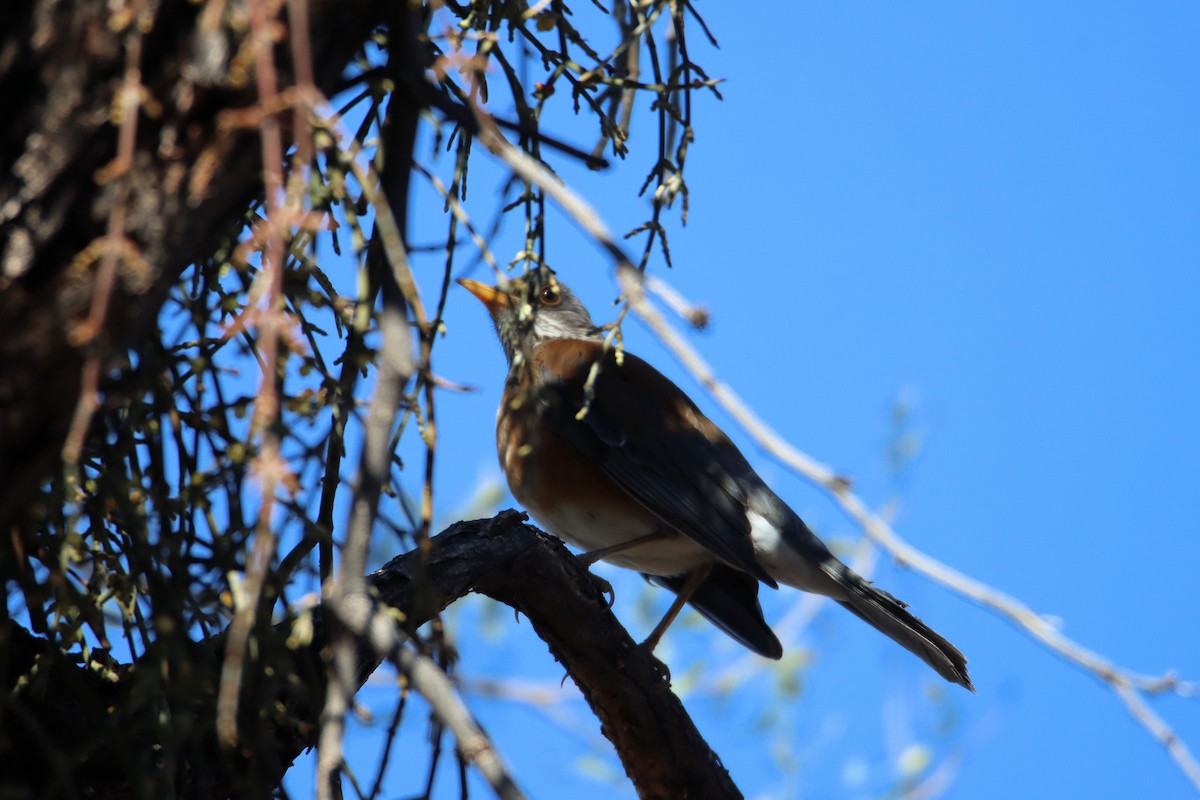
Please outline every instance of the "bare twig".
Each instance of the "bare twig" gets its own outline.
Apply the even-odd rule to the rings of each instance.
[[[412,339],[403,303],[385,302],[380,321],[383,339],[377,384],[371,399],[364,428],[359,470],[338,577],[326,587],[328,605],[340,614],[346,605],[365,592],[363,577],[371,533],[377,516],[378,501],[388,476],[391,459],[391,434],[404,389],[415,370]],[[319,747],[317,790],[321,800],[331,797],[331,780],[342,763],[341,743],[344,730],[344,717],[356,688],[354,677],[357,670],[352,637],[339,635],[333,639],[333,658]]]
[[[398,627],[394,615],[376,607],[365,591],[354,596],[344,597],[336,613],[342,625],[355,637],[366,640],[379,656],[391,661],[429,703],[437,719],[455,735],[462,758],[477,767],[499,797],[505,800],[518,800],[524,796],[487,735],[475,721],[445,674],[432,659],[404,646],[408,639]]]
[[[254,548],[246,570],[245,594],[231,625],[218,693],[217,724],[218,739],[226,747],[233,747],[237,740],[237,713],[242,674],[250,635],[256,621],[262,589],[276,548],[276,538],[272,520],[276,490],[286,475],[286,465],[280,453],[279,436],[274,427],[280,411],[276,386],[279,341],[283,328],[284,312],[280,306],[284,269],[284,228],[290,224],[284,219],[283,172],[284,152],[280,122],[270,110],[278,99],[279,87],[273,52],[272,21],[269,17],[266,0],[249,0],[250,34],[254,49],[256,88],[264,110],[259,121],[266,207],[266,246],[262,256],[262,267],[267,289],[259,324],[263,374],[255,409],[254,429],[261,433],[261,449],[255,461],[261,487]]]
[[[487,263],[499,277],[503,274],[485,239],[475,230],[465,209],[454,194],[450,193],[440,178],[431,172],[424,166],[418,163],[414,163],[414,167],[428,180],[435,190],[444,200],[451,213],[466,229],[472,241],[478,249],[480,257]]]
[[[380,325],[383,340],[379,358],[379,372],[364,428],[358,475],[337,579],[325,585],[326,600],[336,614],[343,615],[356,598],[365,597],[364,571],[371,535],[378,513],[379,499],[390,472],[392,432],[405,387],[417,369],[407,310],[411,308],[422,331],[428,323],[408,261],[404,231],[413,146],[419,109],[411,99],[399,91],[390,103],[384,133],[384,166],[377,193],[371,191],[376,181],[359,178],[376,211],[375,228],[367,255],[368,265],[383,289]],[[317,798],[324,800],[334,797],[336,776],[343,762],[342,747],[346,714],[356,687],[357,666],[353,635],[340,625],[332,638],[329,683],[318,748]],[[410,8],[398,9],[392,31],[397,40],[392,58],[411,57],[410,37],[415,36]]]
[[[379,498],[388,476],[391,459],[391,436],[404,388],[415,371],[412,338],[403,302],[388,302],[386,293],[380,320],[383,342],[380,353],[379,374],[365,424],[358,476],[338,578],[326,588],[330,606],[337,611],[352,598],[363,593],[363,576],[371,532],[376,519]],[[343,637],[334,639],[332,677],[325,709],[318,758],[318,798],[329,798],[330,778],[341,765],[341,743],[344,726],[344,716],[355,688],[352,678],[355,671],[353,640]],[[408,269],[406,259],[399,268]]]
[[[645,288],[657,296],[678,316],[697,329],[704,329],[710,321],[709,311],[704,306],[691,303],[671,285],[648,273],[645,277]]]
[[[554,199],[583,230],[600,244],[618,264],[627,266],[630,262],[599,215],[589,203],[563,183],[540,163],[506,140],[482,109],[474,107],[480,120],[480,139],[493,154],[507,164],[519,177],[536,185]]]
[[[87,318],[71,334],[76,345],[91,345],[91,351],[83,363],[80,392],[62,452],[64,464],[73,465],[77,464],[86,433],[98,404],[98,393],[103,349],[92,342],[104,328],[119,267],[119,260],[133,245],[125,239],[125,225],[130,188],[128,174],[133,167],[138,119],[141,109],[144,89],[142,85],[140,67],[143,37],[142,20],[132,18],[126,21],[129,27],[125,37],[125,67],[121,85],[112,109],[119,126],[116,158],[102,172],[102,179],[115,181],[112,206],[108,216],[106,234]]]

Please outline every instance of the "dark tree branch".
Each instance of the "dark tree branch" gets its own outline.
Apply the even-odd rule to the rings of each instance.
[[[613,745],[641,798],[741,798],[739,791],[670,688],[661,665],[635,643],[611,613],[601,584],[556,540],[523,523],[523,515],[509,510],[492,519],[456,523],[432,540],[428,554],[417,551],[400,556],[366,579],[380,603],[399,609],[414,630],[467,592],[483,593],[524,613],[580,688]],[[174,751],[188,754],[188,763],[163,764],[154,760],[162,743],[148,737],[157,728],[137,715],[158,712],[154,705],[132,702],[153,680],[152,658],[126,667],[75,667],[57,660],[54,674],[13,692],[17,679],[27,678],[45,649],[42,642],[11,623],[0,631],[0,675],[6,699],[0,711],[0,763],[16,774],[0,775],[0,790],[11,779],[65,795],[87,786],[92,797],[120,797],[145,776],[122,773],[129,750],[141,750],[148,769],[174,769],[174,789],[183,797],[214,797],[238,792],[253,777],[258,787],[278,783],[294,758],[315,743],[325,677],[322,628],[318,623],[315,643],[290,650],[289,679],[274,686],[289,714],[267,721],[253,716],[242,725],[269,726],[269,736],[259,736],[253,752],[229,755],[214,747],[215,683],[224,636],[199,644],[183,678],[210,687],[188,712],[190,741],[173,742]],[[365,682],[381,660],[370,643],[360,640],[358,686]]]
[[[0,28],[0,325],[0,580],[23,575],[21,551],[30,544],[24,521],[40,487],[58,468],[89,364],[107,403],[122,400],[103,380],[127,350],[152,332],[166,295],[183,270],[241,230],[248,207],[263,192],[258,123],[264,113],[275,114],[290,137],[289,109],[261,109],[253,82],[232,68],[245,54],[245,30],[219,14],[231,4],[163,0],[132,6],[128,18],[106,0],[33,0],[15,5]],[[12,787],[33,796],[190,797],[262,796],[279,782],[296,755],[316,743],[326,687],[327,632],[321,625],[308,643],[295,621],[254,634],[255,645],[242,682],[237,751],[217,746],[216,699],[226,635],[194,643],[166,617],[147,620],[160,634],[134,664],[119,665],[97,650],[81,663],[16,624],[7,608],[0,618],[0,795]],[[469,590],[488,594],[524,612],[581,688],[643,798],[741,796],[666,684],[659,664],[637,647],[611,615],[592,577],[555,541],[522,524],[511,511],[490,521],[457,524],[419,553],[401,557],[367,579],[368,587],[417,627]],[[307,0],[314,86],[328,95],[336,90],[354,54],[397,6],[389,0]],[[105,258],[114,266],[102,326],[88,328]],[[131,88],[139,93],[137,125],[120,125],[118,95]],[[375,649],[357,640],[359,686],[380,662]],[[282,39],[273,54],[283,85],[292,85],[291,53]]]
[[[147,111],[139,120],[133,162],[115,170],[118,126],[112,113],[125,68],[124,38],[130,25],[144,24],[140,17],[119,28],[107,0],[18,2],[0,27],[0,218],[0,529],[2,542],[58,462],[81,386],[81,371],[88,356],[99,355],[104,374],[122,350],[150,332],[169,288],[188,264],[212,251],[223,236],[236,235],[251,201],[263,192],[256,127],[234,125],[226,112],[254,110],[257,99],[252,82],[229,79],[229,66],[245,39],[223,20],[201,20],[203,6],[183,0],[144,4],[151,21],[141,43],[140,72]],[[344,69],[391,5],[383,0],[309,0],[315,86],[328,93],[338,85]],[[114,205],[122,194],[127,198],[123,228],[126,245],[118,256],[117,274],[104,327],[93,336],[79,336],[97,284],[96,254]],[[292,75],[287,46],[275,48],[282,75]]]
[[[662,665],[636,643],[613,616],[598,581],[557,540],[520,523],[517,512],[505,512],[477,532],[453,526],[440,536],[429,566],[431,583],[442,590],[472,590],[489,596],[524,613],[558,661],[562,663],[601,722],[604,735],[612,742],[641,798],[741,798],[741,794],[716,755],[700,735],[679,699],[671,692]],[[381,574],[398,569],[397,561],[391,562],[374,580],[386,599],[389,581]],[[462,571],[463,564],[488,564],[483,570]],[[444,565],[445,578],[435,578],[435,565]]]

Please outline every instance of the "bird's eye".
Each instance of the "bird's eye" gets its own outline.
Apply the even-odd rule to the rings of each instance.
[[[553,286],[546,286],[541,290],[540,297],[541,303],[546,306],[557,306],[562,300],[560,292]]]

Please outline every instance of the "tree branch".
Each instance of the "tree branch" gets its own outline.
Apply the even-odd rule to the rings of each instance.
[[[1144,695],[1172,691],[1182,696],[1196,696],[1196,687],[1171,673],[1161,676],[1141,675],[1119,666],[1062,634],[1060,630],[1021,601],[962,573],[924,553],[902,539],[884,519],[870,510],[866,503],[851,490],[847,481],[785,441],[756,415],[662,317],[646,299],[640,275],[630,269],[620,269],[617,279],[630,306],[724,409],[767,452],[826,491],[872,542],[887,552],[898,563],[909,568],[1005,618],[1070,663],[1102,680],[1126,706],[1138,724],[1162,745],[1188,780],[1200,790],[1200,763],[1171,727],[1147,705]]]
[[[59,462],[80,393],[85,362],[103,379],[114,359],[151,330],[168,291],[184,268],[238,230],[252,199],[262,194],[262,165],[254,127],[239,127],[225,111],[250,109],[261,115],[253,85],[227,77],[245,34],[223,20],[205,20],[200,4],[171,1],[145,5],[138,16],[120,17],[105,0],[39,1],[18,4],[0,27],[0,166],[0,382],[0,528],[6,548],[10,529]],[[392,4],[379,0],[309,0],[314,84],[324,93],[335,90],[347,64]],[[114,101],[116,93],[127,93],[126,29],[138,26],[142,101],[136,109]],[[97,290],[110,287],[101,329],[85,328]],[[107,234],[117,205],[122,206],[121,249],[115,255]],[[122,124],[112,109],[144,110],[151,103],[156,113],[142,113],[136,127]],[[293,74],[287,46],[279,45],[274,56],[282,74]],[[103,282],[98,267],[105,258],[116,261],[114,283]],[[133,132],[135,147],[118,149],[120,131]]]
[[[483,593],[524,613],[586,697],[642,799],[675,800],[681,797],[738,798],[742,796],[671,690],[661,665],[637,645],[613,615],[603,593],[606,588],[559,541],[523,523],[523,514],[506,510],[493,519],[456,523],[430,541],[428,553],[416,551],[400,556],[366,578],[369,594],[380,608],[396,608],[411,631],[469,592]],[[35,667],[48,652],[42,642],[11,623],[0,631],[0,682],[5,690],[0,715],[0,740],[14,748],[0,760],[35,789],[55,787],[61,792],[86,786],[98,797],[117,797],[146,779],[141,769],[175,769],[175,789],[181,797],[222,796],[241,786],[252,769],[260,780],[279,781],[290,762],[315,742],[326,673],[322,663],[327,628],[317,615],[311,644],[297,644],[300,621],[288,622],[278,633],[290,639],[290,663],[275,662],[273,671],[285,676],[276,689],[288,714],[271,722],[271,739],[255,739],[255,750],[229,755],[215,746],[215,685],[226,635],[198,644],[186,670],[174,678],[209,686],[201,699],[188,710],[177,709],[172,752],[188,755],[187,763],[158,764],[152,755],[166,750],[153,736],[164,733],[144,716],[160,713],[154,703],[129,702],[154,686],[156,666],[149,656],[130,666],[72,665],[53,659],[53,675],[37,677]],[[372,642],[367,626],[358,628],[356,686],[361,686],[380,663],[379,650],[395,656],[395,643]],[[499,762],[469,736],[467,749],[495,771]],[[254,713],[242,721],[261,728],[267,722]],[[136,775],[121,771],[130,763],[139,767]],[[53,691],[38,692],[42,678]]]
[[[366,258],[372,281],[381,287],[382,303],[379,320],[382,337],[377,380],[367,414],[355,488],[337,579],[323,586],[327,602],[339,622],[348,621],[365,592],[362,576],[376,520],[380,495],[388,481],[392,455],[392,434],[405,389],[417,370],[413,338],[409,325],[410,307],[422,328],[427,322],[413,278],[407,252],[408,199],[417,124],[421,107],[406,87],[419,79],[422,67],[416,56],[419,46],[417,13],[406,5],[394,9],[388,69],[401,88],[392,95],[382,133],[383,164],[373,204],[376,210],[375,226]],[[357,686],[353,686],[355,638],[361,639],[367,628],[343,629],[339,623],[333,632],[328,672],[334,691],[327,692],[318,751],[317,796],[322,800],[341,795],[334,792],[343,760],[344,717]],[[372,182],[363,182],[367,192]]]
[[[1182,696],[1196,695],[1195,686],[1169,674],[1160,677],[1139,675],[1118,666],[1067,637],[1028,606],[933,559],[902,540],[883,518],[871,512],[865,502],[851,491],[847,480],[785,441],[750,409],[646,299],[645,276],[633,267],[631,261],[592,206],[533,159],[507,142],[494,128],[482,125],[486,133],[480,136],[491,152],[523,178],[543,189],[615,262],[617,282],[628,305],[724,410],[769,454],[828,492],[845,513],[859,525],[868,538],[899,562],[1007,619],[1071,663],[1101,679],[1128,708],[1136,721],[1160,744],[1191,783],[1200,789],[1200,764],[1175,731],[1145,703],[1144,694],[1173,691]]]
[[[434,539],[428,562],[419,568],[414,553],[397,558],[367,579],[387,605],[396,606],[418,579],[443,597],[430,602],[437,607],[469,591],[485,594],[523,613],[573,679],[602,724],[602,732],[612,742],[641,798],[742,797],[715,753],[705,743],[678,698],[671,692],[661,664],[637,645],[612,614],[600,584],[557,540],[521,523],[523,515],[508,510],[491,521],[458,523]],[[428,616],[409,602],[410,610]]]

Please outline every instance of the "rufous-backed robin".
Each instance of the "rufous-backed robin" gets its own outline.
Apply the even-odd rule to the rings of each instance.
[[[923,660],[945,679],[973,690],[962,652],[906,610],[905,604],[866,581],[835,557],[758,475],[726,435],[677,386],[640,358],[605,347],[604,334],[575,295],[546,270],[493,287],[467,279],[458,281],[484,303],[493,320],[509,362],[509,373],[497,419],[498,456],[513,496],[549,531],[585,552],[589,561],[601,559],[636,571],[678,595],[670,611],[646,642],[652,648],[685,602],[750,650],[774,660],[782,656],[782,646],[764,619],[758,599],[759,582],[775,588],[781,583],[831,598]]]

